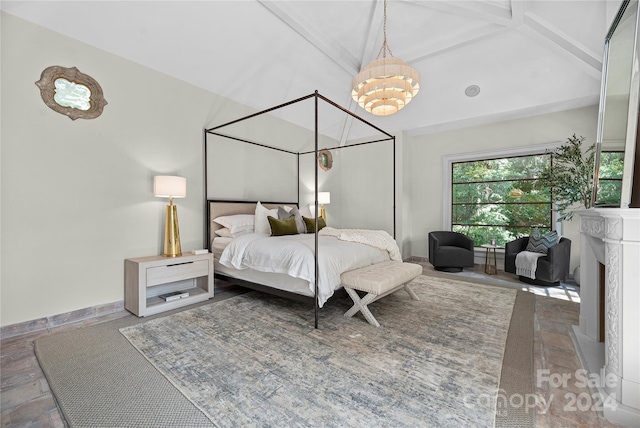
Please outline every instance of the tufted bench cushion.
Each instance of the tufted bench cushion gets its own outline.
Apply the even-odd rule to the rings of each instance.
[[[369,310],[367,305],[391,293],[403,288],[408,292],[412,299],[419,300],[417,296],[407,284],[422,273],[422,267],[416,264],[391,261],[386,261],[343,273],[341,277],[341,283],[354,302],[354,306],[345,313],[345,317],[350,317],[361,311],[369,323],[375,326],[380,326]],[[355,290],[367,293],[362,299]]]

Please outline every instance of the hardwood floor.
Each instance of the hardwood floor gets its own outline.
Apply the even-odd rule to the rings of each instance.
[[[25,334],[1,340],[0,391],[1,398],[0,419],[3,428],[32,427],[64,427],[65,423],[59,412],[44,375],[34,354],[33,341],[40,337],[133,315],[125,311],[119,312],[69,324],[35,333]],[[571,326],[578,324],[579,304],[576,300],[578,294],[575,287],[538,288],[528,287],[514,279],[513,275],[501,273],[490,277],[483,274],[481,267],[464,273],[484,282],[529,289],[537,295],[535,313],[534,371],[547,368],[550,373],[563,373],[574,374],[581,366],[570,335]],[[574,384],[569,384],[562,388],[553,388],[548,381],[536,386],[535,393],[551,403],[547,412],[536,411],[536,427],[618,427],[606,420],[598,412],[574,410],[566,398],[582,393],[592,394],[587,388],[579,388]],[[216,280],[216,295],[233,292],[233,287]],[[428,263],[423,263],[424,274],[439,276],[456,275],[436,273]]]
[[[63,419],[57,408],[55,401],[43,372],[34,353],[33,341],[37,338],[54,334],[61,332],[132,315],[124,310],[114,314],[106,315],[38,332],[16,336],[2,340],[0,346],[1,350],[0,371],[0,418],[2,427],[39,427],[66,427]]]

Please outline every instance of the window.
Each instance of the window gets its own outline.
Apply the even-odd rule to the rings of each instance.
[[[624,151],[601,151],[598,186],[598,197],[597,195],[598,206],[612,206],[619,207],[621,200],[623,168]]]
[[[551,161],[550,154],[521,155],[508,157],[451,162],[451,230],[465,234],[474,240],[475,246],[489,243],[491,239],[495,239],[498,246],[502,246],[519,236],[527,235],[532,228],[538,228],[543,232],[551,230],[553,218],[550,189],[537,187],[536,180],[537,176]]]

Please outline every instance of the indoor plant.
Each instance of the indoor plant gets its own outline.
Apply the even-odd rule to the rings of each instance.
[[[595,143],[585,149],[582,148],[585,137],[578,137],[574,134],[561,146],[550,152],[552,160],[550,164],[543,170],[538,179],[541,185],[551,189],[552,200],[559,215],[558,220],[571,220],[575,210],[571,208],[579,202],[585,209],[590,208],[593,188],[593,175],[595,155]]]

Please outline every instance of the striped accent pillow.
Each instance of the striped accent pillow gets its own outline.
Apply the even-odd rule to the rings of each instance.
[[[549,248],[550,248],[558,243],[558,235],[557,231],[552,231],[545,234],[542,234],[538,229],[534,229],[529,237],[528,244],[525,251],[535,252],[540,253],[547,254]]]

